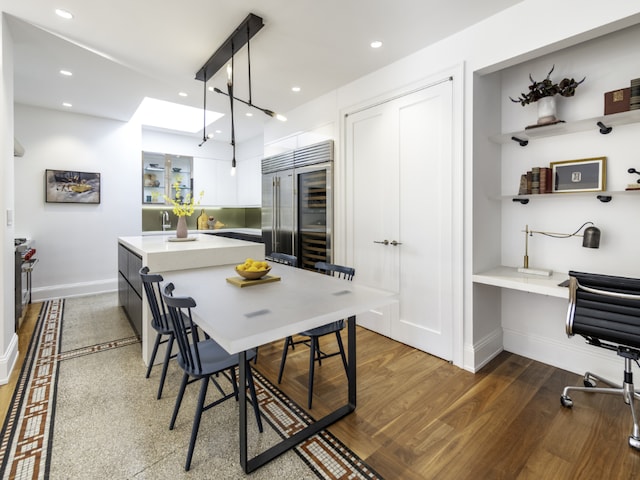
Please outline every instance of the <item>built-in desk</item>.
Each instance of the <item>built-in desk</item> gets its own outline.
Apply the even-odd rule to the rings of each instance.
[[[517,268],[501,266],[490,270],[473,275],[473,282],[478,283],[516,290],[568,299],[568,288],[557,285],[568,279],[568,273],[558,273],[554,272],[551,276],[542,276],[517,272]]]

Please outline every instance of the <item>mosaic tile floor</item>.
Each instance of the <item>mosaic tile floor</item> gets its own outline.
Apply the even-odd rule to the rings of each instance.
[[[176,364],[170,365],[163,399],[155,400],[160,368],[155,367],[149,380],[144,378],[145,368],[140,357],[140,345],[118,304],[116,293],[47,302],[43,308],[3,431],[0,445],[1,477],[21,479],[69,478],[168,479],[192,478],[231,479],[249,477],[255,479],[373,479],[381,478],[328,432],[324,431],[247,477],[240,468],[237,447],[237,403],[225,402],[203,415],[191,470],[185,473],[183,469],[198,387],[188,388],[174,431],[168,431],[168,424],[182,373]],[[259,374],[254,372],[262,416],[271,427],[260,435],[254,422],[249,422],[250,454],[254,455],[276,442],[280,436],[288,436],[314,420]]]

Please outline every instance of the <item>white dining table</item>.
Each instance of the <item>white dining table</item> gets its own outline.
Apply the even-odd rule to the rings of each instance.
[[[229,283],[226,278],[237,276],[233,265],[227,265],[195,269],[161,272],[166,283],[172,282],[175,287],[174,296],[191,296],[197,305],[192,311],[194,319],[201,328],[205,332],[231,354],[239,353],[239,385],[246,385],[246,351],[276,340],[341,319],[347,319],[347,330],[348,396],[347,403],[290,437],[252,458],[248,458],[247,447],[247,426],[246,389],[239,388],[240,462],[245,472],[250,473],[356,409],[356,334],[355,321],[356,315],[398,301],[396,293],[373,288],[310,271],[278,264],[274,264],[269,276],[280,277],[278,281],[242,287]]]

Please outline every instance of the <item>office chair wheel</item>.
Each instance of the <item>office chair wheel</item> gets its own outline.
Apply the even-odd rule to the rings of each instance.
[[[635,449],[640,450],[640,438],[637,438],[633,436],[629,436],[629,441],[628,439],[629,446],[630,446]]]
[[[597,384],[596,383],[594,380],[585,378],[583,381],[584,386],[588,388],[595,388]]]
[[[566,408],[570,408],[573,406],[573,402],[572,400],[569,396],[561,395],[560,399],[561,403],[562,406]]]

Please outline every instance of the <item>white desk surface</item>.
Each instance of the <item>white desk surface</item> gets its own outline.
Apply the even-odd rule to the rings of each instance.
[[[473,275],[473,282],[516,290],[568,299],[569,288],[557,286],[558,284],[568,279],[568,273],[555,272],[550,276],[542,276],[517,272],[517,268],[501,266],[490,270]]]
[[[237,276],[232,265],[177,271],[162,272],[165,283],[172,282],[175,286],[174,296],[193,296],[197,306],[193,311],[197,324],[230,353],[236,353],[280,339],[307,329],[316,327],[392,303],[398,298],[395,293],[359,285],[355,283],[314,272],[273,263],[270,274],[281,277],[280,281],[239,288],[227,282],[225,278]]]

